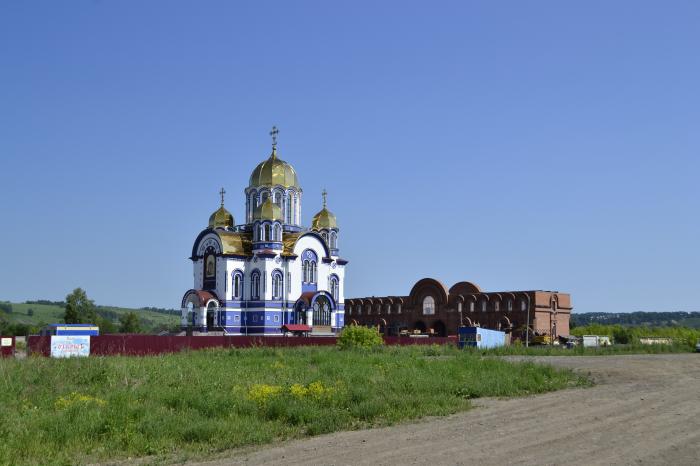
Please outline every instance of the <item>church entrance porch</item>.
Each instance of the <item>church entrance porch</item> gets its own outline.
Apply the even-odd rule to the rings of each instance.
[[[294,316],[295,324],[305,324],[310,326],[313,334],[332,335],[334,327],[336,326],[336,314],[335,316],[336,307],[335,303],[330,294],[325,291],[320,291],[316,292],[304,292],[294,305]]]
[[[218,323],[219,303],[218,299],[212,292],[200,290],[189,290],[183,297],[181,305],[181,328],[189,333],[194,331],[201,332],[218,329]]]

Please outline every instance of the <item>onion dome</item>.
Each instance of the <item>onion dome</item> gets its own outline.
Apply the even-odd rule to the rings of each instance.
[[[323,200],[323,206],[322,210],[315,214],[312,220],[312,230],[331,229],[337,229],[337,221],[336,217],[332,212],[328,210],[326,206],[326,201],[327,193],[325,190],[322,192]]]
[[[253,220],[277,220],[281,221],[283,217],[282,214],[282,209],[277,204],[273,202],[271,197],[268,197],[264,203],[263,203],[254,210],[253,216]]]
[[[225,190],[222,188],[220,192],[221,198],[221,205],[219,209],[212,213],[209,219],[209,228],[215,228],[219,227],[224,228],[232,228],[235,224],[234,218],[232,214],[224,208],[224,198]]]
[[[298,178],[295,170],[289,163],[277,158],[277,151],[275,146],[273,146],[272,152],[269,158],[258,165],[253,171],[250,177],[249,183],[249,187],[272,186],[280,185],[286,188],[300,188]]]

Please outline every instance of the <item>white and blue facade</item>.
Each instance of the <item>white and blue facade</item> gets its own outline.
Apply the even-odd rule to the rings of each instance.
[[[320,228],[328,225],[306,228],[301,225],[301,205],[302,191],[291,166],[276,158],[276,148],[273,154],[252,173],[250,186],[245,189],[245,224],[234,225],[232,216],[221,207],[220,211],[230,216],[230,221],[222,222],[210,219],[210,225],[199,234],[195,240],[190,258],[193,264],[193,287],[184,294],[181,305],[181,327],[199,332],[221,332],[234,335],[279,335],[284,324],[307,324],[317,333],[336,333],[345,325],[344,310],[344,278],[346,261],[339,256],[338,241],[338,228]],[[272,177],[258,176],[263,164],[273,164]],[[293,175],[293,179],[276,176],[282,169]],[[330,233],[333,233],[333,249],[330,244]]]

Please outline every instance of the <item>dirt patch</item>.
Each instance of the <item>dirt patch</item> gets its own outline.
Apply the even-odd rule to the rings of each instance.
[[[293,465],[309,464],[318,465],[478,464],[584,464],[588,465],[633,464],[700,465],[700,354],[664,354],[584,357],[532,357],[512,358],[534,360],[590,375],[598,383],[594,388],[566,390],[537,396],[502,400],[488,399],[475,401],[477,409],[444,418],[433,418],[421,422],[386,428],[337,433],[304,440],[293,441],[255,451],[243,450],[228,452],[222,459],[198,464]]]

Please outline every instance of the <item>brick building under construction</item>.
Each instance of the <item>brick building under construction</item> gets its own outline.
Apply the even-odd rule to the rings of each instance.
[[[398,335],[402,332],[431,334],[439,336],[456,335],[459,325],[476,326],[503,331],[511,335],[511,339],[525,339],[525,330],[529,329],[531,338],[537,335],[556,337],[569,335],[569,324],[572,307],[570,294],[543,290],[484,292],[474,283],[463,281],[448,288],[436,279],[425,278],[418,281],[407,296],[368,297],[345,299],[345,323],[367,326],[375,326],[386,335]]]

